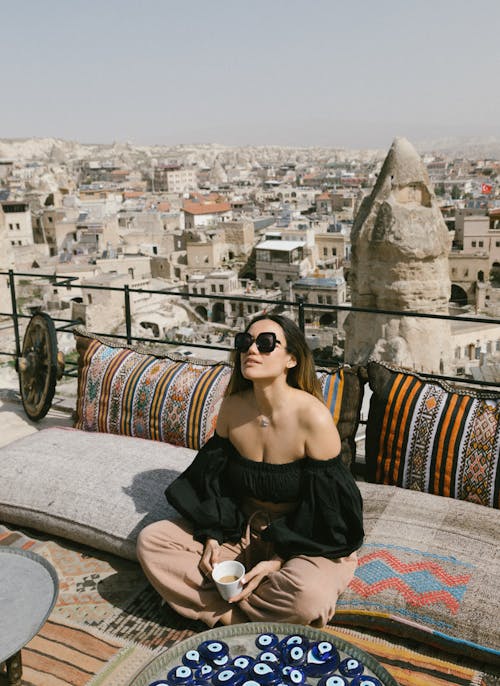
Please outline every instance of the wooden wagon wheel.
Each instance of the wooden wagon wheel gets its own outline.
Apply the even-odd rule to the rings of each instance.
[[[57,349],[57,337],[55,328],[51,317],[45,313],[39,312],[32,317],[26,329],[22,347],[22,355],[18,362],[18,367],[21,399],[26,413],[31,420],[38,421],[46,415],[51,405],[55,393],[56,381],[62,374],[63,363]]]

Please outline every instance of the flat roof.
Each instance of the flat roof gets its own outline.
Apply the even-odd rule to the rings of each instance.
[[[276,240],[265,240],[255,246],[257,249],[261,249],[283,251],[291,251],[295,249],[300,247],[304,247],[305,243],[304,241],[298,241]]]

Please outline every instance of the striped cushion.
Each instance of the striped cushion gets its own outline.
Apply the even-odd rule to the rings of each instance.
[[[126,347],[116,347],[103,343],[100,339],[77,336],[77,345],[80,357],[76,428],[86,430],[126,435],[162,441],[198,450],[214,433],[218,411],[231,373],[229,364],[179,360],[177,356],[160,357],[156,354],[148,354]]]
[[[80,326],[75,330],[79,357],[79,376],[76,429],[126,435],[162,441],[198,450],[214,433],[218,413],[231,373],[231,364],[202,360],[187,360],[177,355],[130,346],[124,346],[109,339],[87,334]],[[351,462],[361,400],[361,385],[356,370],[347,367],[334,370],[317,370],[326,402],[337,424],[342,441],[342,456],[347,465]]]
[[[500,507],[500,473],[499,458],[500,436],[500,394],[450,386],[444,382],[431,382],[413,373],[384,363],[370,362],[368,366],[369,383],[373,393],[370,403],[366,439],[367,478],[372,481],[464,500],[496,508]]]
[[[354,462],[356,454],[355,436],[359,423],[363,392],[363,385],[360,379],[357,368],[347,366],[343,366],[334,371],[322,369],[316,371],[322,387],[325,402],[333,417],[342,441],[342,459],[347,466]]]

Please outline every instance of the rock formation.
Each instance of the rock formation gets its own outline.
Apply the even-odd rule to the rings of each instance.
[[[355,219],[351,235],[352,255],[350,280],[352,305],[380,310],[410,311],[434,314],[448,314],[448,302],[451,290],[448,263],[451,238],[441,214],[423,162],[411,144],[405,138],[396,138],[389,151],[372,192],[362,203]],[[449,371],[451,356],[451,339],[449,323],[445,321],[413,317],[351,312],[346,321],[345,361],[351,363],[365,363],[368,358],[390,361],[403,366],[429,372]]]

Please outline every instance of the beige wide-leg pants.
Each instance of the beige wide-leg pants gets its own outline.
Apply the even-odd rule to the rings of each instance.
[[[231,604],[221,598],[213,581],[202,574],[198,566],[205,546],[193,539],[191,527],[183,518],[175,521],[159,521],[148,526],[140,532],[137,545],[138,558],[149,581],[171,607],[185,617],[201,620],[211,627],[230,611],[230,618],[224,617],[224,623],[236,623],[265,621],[288,622],[319,627],[323,627],[334,614],[337,598],[346,588],[353,577],[357,564],[357,553],[333,560],[321,557],[298,556],[284,562],[281,569],[268,575],[248,598],[236,604]],[[245,536],[236,543],[224,543],[221,547],[220,561],[236,559],[242,562],[248,570],[259,561],[270,559],[274,553],[273,544],[262,540],[260,533],[269,520],[267,513],[257,512],[250,518]]]

